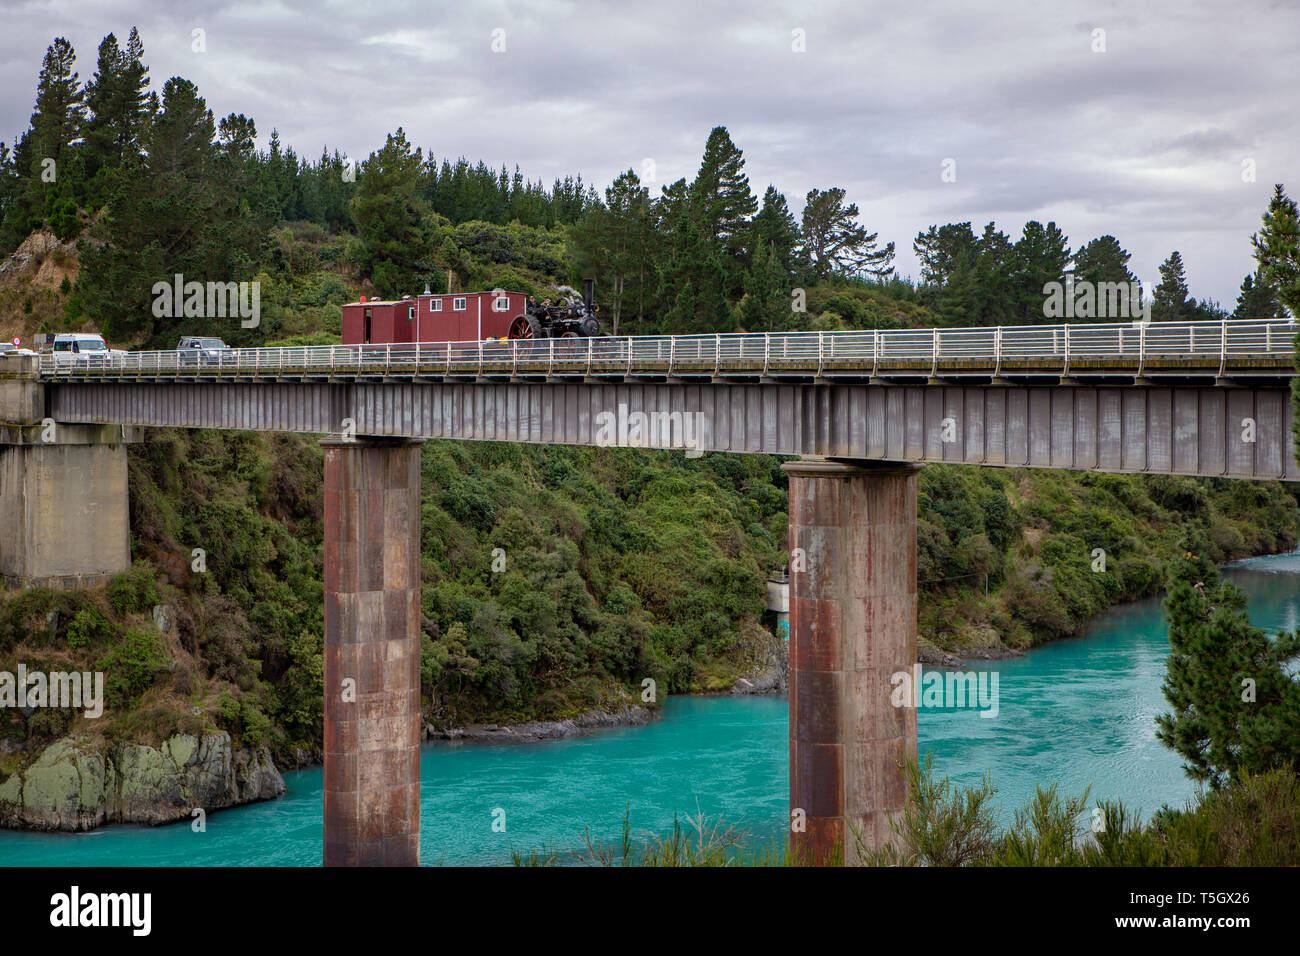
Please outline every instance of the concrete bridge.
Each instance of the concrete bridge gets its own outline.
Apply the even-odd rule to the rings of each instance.
[[[325,864],[412,864],[419,861],[419,444],[431,438],[790,454],[790,546],[807,557],[791,578],[790,792],[795,845],[823,860],[837,843],[855,860],[854,829],[872,846],[892,839],[889,822],[907,799],[899,758],[916,755],[916,711],[890,706],[890,675],[916,662],[916,472],[927,462],[1295,480],[1289,379],[1295,374],[1292,322],[1262,321],[658,337],[232,350],[207,363],[175,352],[144,352],[68,365],[49,356],[0,359],[0,570],[7,582],[76,584],[99,579],[127,565],[125,447],[142,426],[276,430],[328,435],[325,441]]]

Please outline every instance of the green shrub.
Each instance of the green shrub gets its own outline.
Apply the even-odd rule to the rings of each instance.
[[[150,563],[138,558],[129,568],[110,578],[105,593],[118,616],[149,610],[158,603],[159,598],[157,586],[157,569]]]
[[[105,642],[113,636],[113,627],[97,606],[88,603],[79,610],[67,627],[66,638],[68,646],[72,648],[92,647]]]
[[[246,699],[242,702],[240,714],[242,726],[241,741],[244,745],[254,748],[260,747],[271,728],[271,721],[254,701]]]
[[[878,850],[865,846],[861,832],[851,828],[851,838],[856,845],[860,859],[869,865],[959,866],[982,862],[992,853],[996,844],[996,828],[991,801],[996,789],[987,773],[977,788],[955,788],[946,776],[936,781],[932,769],[933,754],[927,754],[923,766],[911,758],[905,766],[908,782],[909,801],[902,815],[891,824],[902,848],[889,844]]]
[[[167,665],[164,650],[156,633],[146,627],[129,629],[114,647],[98,661],[96,668],[104,673],[106,703],[113,708],[129,708],[134,706],[142,693],[154,683],[155,672]]]
[[[1049,866],[1072,865],[1080,859],[1077,845],[1081,832],[1079,818],[1087,804],[1087,789],[1081,796],[1061,798],[1057,792],[1057,786],[1054,782],[1046,790],[1036,785],[1034,796],[1026,807],[1015,811],[1013,824],[991,858],[993,865],[1018,866]]]

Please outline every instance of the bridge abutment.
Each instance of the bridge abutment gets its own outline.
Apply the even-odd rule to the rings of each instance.
[[[389,439],[326,440],[324,445],[324,558],[325,645],[324,662],[324,865],[419,865],[420,783],[420,450],[421,440]]]
[[[917,755],[916,709],[891,706],[892,674],[911,671],[916,659],[917,599],[917,464],[805,458],[782,465],[789,476],[790,592],[790,793],[792,846],[801,857],[820,863],[831,860],[839,846],[846,864],[858,862],[858,838],[867,850],[895,840],[890,821],[903,810],[907,797],[906,760]]]
[[[100,584],[130,565],[126,443],[137,440],[138,429],[115,425],[57,424],[45,415],[45,386],[37,380],[35,357],[7,356],[0,360],[0,579],[9,588],[40,586],[67,588]]]

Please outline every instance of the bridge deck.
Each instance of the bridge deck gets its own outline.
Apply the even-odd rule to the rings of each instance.
[[[1288,377],[1294,374],[1295,322],[1280,319],[1184,323],[1135,323],[991,328],[615,337],[446,343],[231,349],[209,360],[177,351],[136,352],[110,357],[85,356],[74,362],[41,356],[38,375],[44,381],[230,381],[521,380],[666,381],[670,380],[760,382],[1074,379],[1100,381],[1211,377],[1218,379]]]

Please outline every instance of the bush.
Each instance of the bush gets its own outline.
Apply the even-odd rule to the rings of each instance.
[[[255,748],[260,746],[271,728],[271,721],[252,700],[244,699],[240,712],[242,725],[241,742],[248,747]]]
[[[1225,518],[1217,518],[1212,523],[1209,530],[1210,542],[1222,559],[1230,559],[1238,557],[1245,553],[1245,540],[1240,530],[1229,520]]]
[[[1014,822],[991,859],[995,865],[1016,866],[1057,866],[1074,864],[1078,859],[1077,842],[1081,833],[1079,819],[1087,804],[1087,790],[1081,796],[1061,798],[1056,791],[1058,786],[1054,783],[1046,789],[1036,785],[1034,796],[1026,807],[1015,811]]]
[[[79,610],[67,627],[66,638],[68,646],[72,648],[92,647],[105,642],[113,636],[113,627],[96,605],[88,604]]]
[[[156,672],[167,664],[163,648],[156,633],[146,628],[128,630],[119,643],[97,662],[96,668],[104,673],[106,702],[111,708],[134,708],[141,694],[153,684]]]
[[[158,603],[157,571],[148,561],[136,560],[131,567],[111,578],[106,588],[106,594],[114,610],[119,616],[141,612],[151,608]]]
[[[1118,561],[1115,569],[1125,600],[1132,600],[1153,595],[1163,587],[1165,573],[1161,564],[1153,557],[1139,557],[1130,555],[1122,558]]]
[[[488,531],[496,522],[496,506],[490,498],[479,490],[480,484],[465,478],[457,478],[445,489],[442,500],[443,506],[452,516],[470,525],[480,531]]]
[[[947,776],[935,782],[932,769],[933,754],[927,754],[923,767],[911,758],[905,768],[908,778],[909,801],[902,815],[891,824],[902,845],[901,851],[888,844],[879,851],[864,846],[861,834],[855,828],[851,834],[860,856],[868,865],[959,866],[980,862],[992,853],[996,843],[996,827],[991,800],[996,791],[987,773],[978,788],[959,789],[950,785]]]

